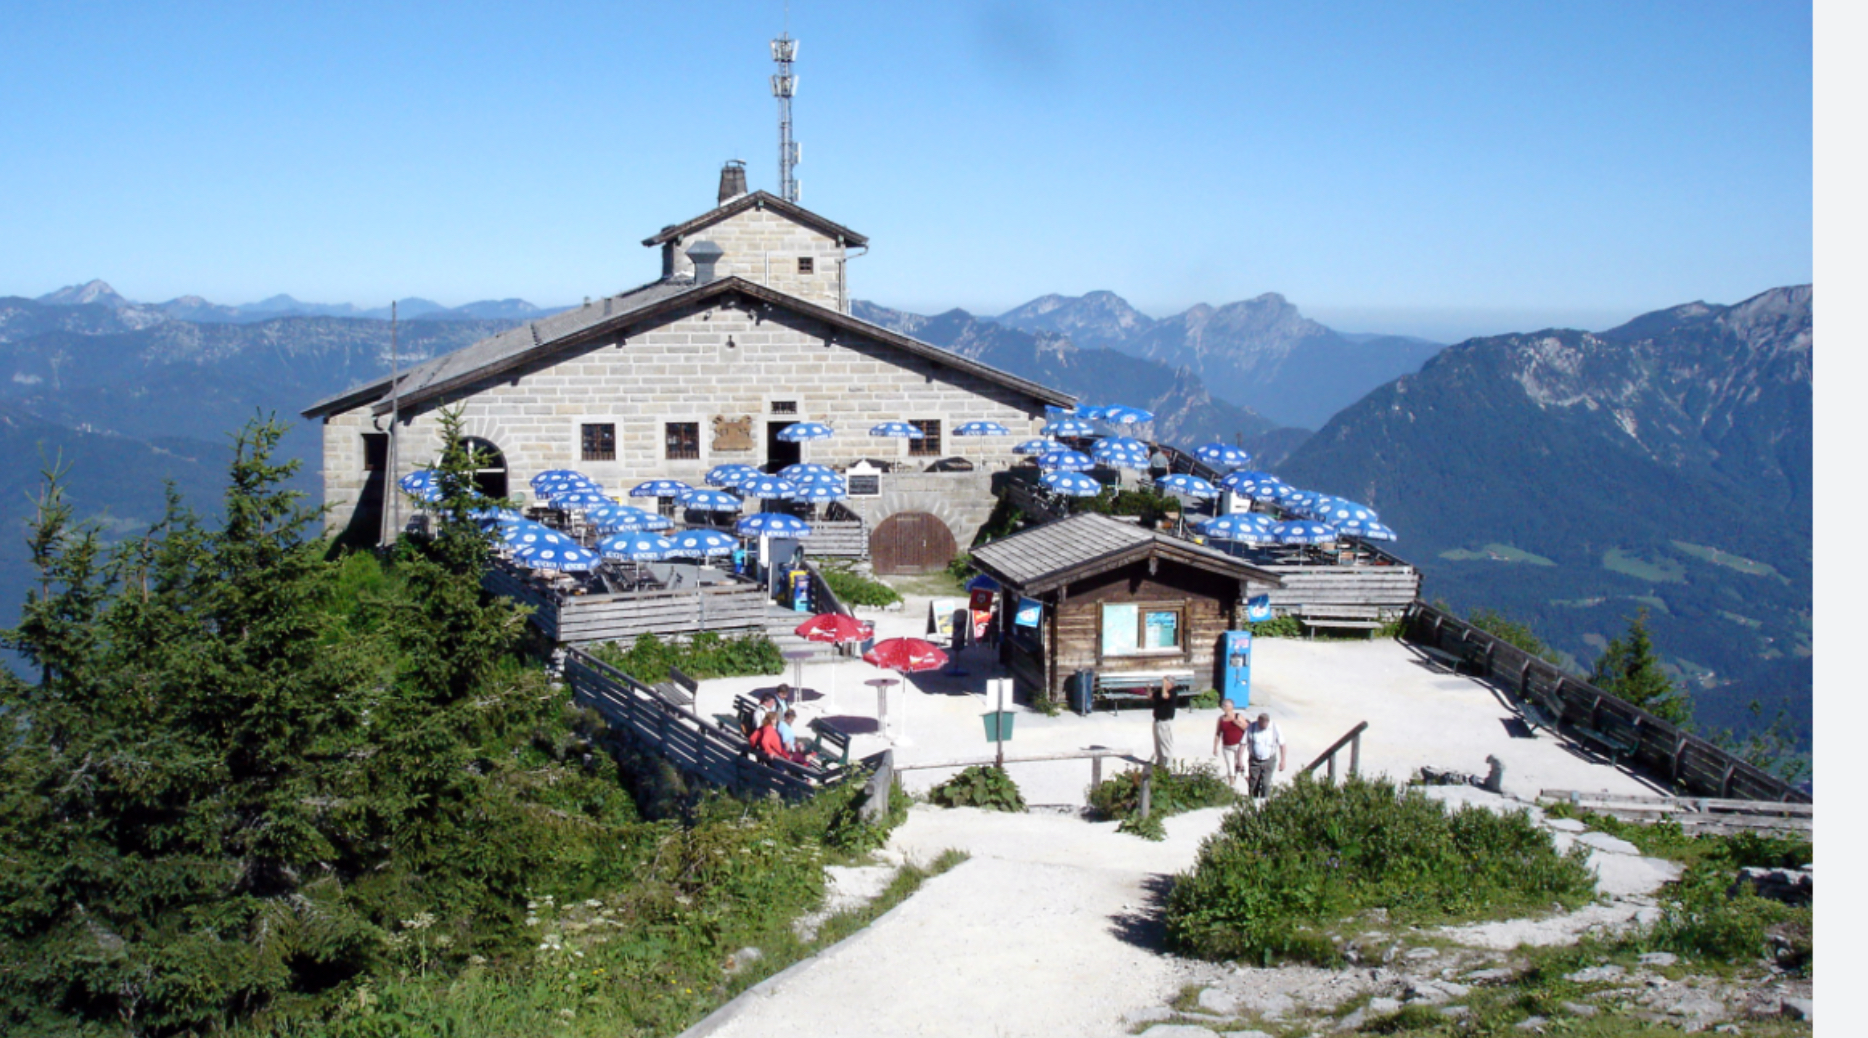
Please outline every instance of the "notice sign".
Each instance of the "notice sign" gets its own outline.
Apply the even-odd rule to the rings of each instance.
[[[1246,619],[1250,622],[1262,622],[1272,620],[1272,612],[1268,595],[1261,594],[1248,599]]]
[[[955,614],[964,610],[966,603],[956,598],[936,598],[931,602],[927,633],[933,636],[943,636],[951,639],[954,635],[954,620]]]
[[[1016,626],[1032,628],[1037,628],[1040,624],[1042,616],[1042,604],[1039,600],[1020,597],[1014,616],[1014,622]]]
[[[981,588],[970,591],[970,607],[975,613],[982,612],[990,613],[993,608],[993,593],[989,590]]]

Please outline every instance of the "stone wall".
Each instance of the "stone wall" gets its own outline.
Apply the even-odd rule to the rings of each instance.
[[[844,280],[845,249],[838,241],[769,210],[754,207],[663,245],[663,275],[691,274],[693,266],[685,251],[698,241],[711,241],[725,251],[715,268],[717,276],[735,275],[834,310],[848,311]],[[811,259],[814,270],[808,274],[800,272],[800,258]]]
[[[532,475],[551,468],[572,468],[588,473],[618,495],[645,479],[668,477],[699,485],[708,468],[725,462],[765,463],[767,424],[809,419],[830,424],[838,435],[802,445],[803,460],[837,465],[872,457],[919,469],[936,458],[910,455],[910,441],[869,437],[868,428],[886,420],[939,419],[944,439],[940,456],[962,456],[987,469],[1002,469],[1017,460],[1010,448],[1038,431],[1044,420],[1042,402],[983,378],[774,307],[748,306],[743,297],[729,296],[694,305],[601,342],[550,355],[527,367],[469,386],[445,403],[462,407],[466,434],[490,441],[504,454],[513,495],[525,494]],[[852,498],[851,509],[876,522],[894,510],[932,511],[948,521],[959,544],[966,545],[993,505],[986,472],[967,474],[888,475],[884,498]],[[367,405],[329,417],[325,423],[324,472],[329,528],[344,528],[364,483],[362,434],[374,429]],[[404,410],[398,433],[397,477],[432,463],[440,449],[435,403]],[[682,461],[665,457],[665,426],[671,422],[694,422],[700,426],[700,458]],[[616,425],[616,460],[583,460],[579,438],[584,422]],[[752,418],[752,450],[722,450],[713,442],[713,417]],[[971,419],[997,421],[1013,432],[1005,437],[953,438],[950,430]],[[795,413],[774,406],[795,404]]]

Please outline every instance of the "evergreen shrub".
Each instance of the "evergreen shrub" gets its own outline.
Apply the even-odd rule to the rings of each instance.
[[[929,801],[947,808],[969,806],[1008,812],[1021,812],[1026,810],[1026,804],[1016,784],[1002,768],[988,765],[977,765],[968,768],[929,791]]]
[[[1121,772],[1089,788],[1086,798],[1090,807],[1104,820],[1119,819],[1123,823],[1119,830],[1158,840],[1166,835],[1160,820],[1172,815],[1203,808],[1228,806],[1238,802],[1238,794],[1219,773],[1212,761],[1177,762],[1171,767],[1155,767],[1150,798],[1150,817],[1145,823],[1139,818],[1140,792],[1143,769],[1135,768]]]
[[[725,638],[714,632],[700,632],[683,641],[664,641],[651,632],[640,636],[628,650],[622,650],[613,642],[600,644],[591,653],[600,660],[645,683],[653,684],[668,680],[670,668],[677,668],[689,676],[701,680],[724,677],[782,674],[785,668],[785,660],[775,644],[765,634],[757,633]]]

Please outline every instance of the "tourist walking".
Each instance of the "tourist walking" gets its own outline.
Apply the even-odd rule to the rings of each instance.
[[[1268,713],[1262,712],[1247,730],[1245,738],[1250,757],[1248,776],[1248,792],[1254,799],[1268,796],[1272,785],[1275,761],[1277,771],[1285,770],[1287,760],[1287,749],[1279,728],[1271,722]]]
[[[1156,764],[1165,767],[1170,765],[1174,746],[1173,723],[1176,713],[1176,701],[1173,678],[1164,677],[1160,686],[1151,692],[1153,711],[1154,760]]]
[[[1248,723],[1243,716],[1237,713],[1233,701],[1229,699],[1222,699],[1220,705],[1221,713],[1216,728],[1214,744],[1214,754],[1221,756],[1228,783],[1232,784],[1245,772],[1244,753]]]

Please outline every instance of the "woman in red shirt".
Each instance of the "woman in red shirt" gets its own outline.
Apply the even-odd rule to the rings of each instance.
[[[1243,756],[1245,746],[1246,724],[1242,717],[1236,713],[1233,702],[1229,699],[1223,699],[1220,704],[1221,714],[1218,720],[1215,737],[1214,752],[1222,757],[1229,784],[1234,783],[1245,770]]]
[[[763,758],[788,759],[781,737],[776,728],[778,717],[777,711],[764,714],[760,727],[753,734],[750,740],[753,750]]]

